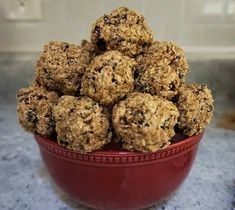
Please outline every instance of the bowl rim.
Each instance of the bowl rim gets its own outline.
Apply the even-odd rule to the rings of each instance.
[[[171,144],[165,148],[159,150],[155,152],[144,152],[120,150],[121,151],[113,150],[98,150],[91,152],[83,154],[84,153],[80,153],[77,151],[71,150],[64,147],[46,137],[41,136],[36,134],[34,134],[35,139],[39,142],[43,143],[42,141],[47,144],[52,146],[56,148],[67,152],[74,153],[79,155],[83,155],[102,156],[132,156],[145,155],[156,154],[161,152],[165,152],[171,150],[182,147],[183,146],[186,144],[188,144],[192,146],[198,142],[199,142],[203,135],[204,135],[204,131],[196,135],[190,137],[186,137],[186,138],[178,142]]]
[[[54,156],[55,158],[73,162],[92,166],[97,167],[128,167],[144,165],[164,161],[170,160],[189,152],[197,147],[204,133],[204,132],[199,134],[185,139],[176,143],[172,144],[165,148],[154,152],[145,153],[141,152],[123,151],[96,151],[84,154],[65,148],[53,141],[47,138],[34,134],[34,136],[39,146],[42,157],[47,154],[50,156]]]

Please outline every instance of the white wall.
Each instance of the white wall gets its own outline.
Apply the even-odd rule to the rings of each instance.
[[[201,50],[208,49],[222,49],[227,50],[235,49],[235,0],[42,0],[42,20],[38,21],[33,21],[17,22],[6,20],[3,13],[3,0],[0,0],[0,51],[40,51],[44,43],[50,40],[63,40],[69,42],[79,43],[81,39],[88,39],[92,24],[98,17],[120,5],[128,6],[138,10],[145,16],[155,35],[155,39],[168,40],[174,41],[187,49]]]

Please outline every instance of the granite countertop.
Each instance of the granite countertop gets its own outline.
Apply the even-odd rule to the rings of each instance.
[[[0,210],[7,210],[20,209],[37,210],[45,209],[52,210],[69,210],[78,209],[84,210],[88,208],[79,205],[70,200],[65,194],[52,183],[41,159],[38,147],[31,134],[27,133],[18,125],[16,115],[16,105],[15,98],[16,90],[24,86],[28,85],[33,76],[33,67],[37,54],[0,54],[0,70],[1,74],[0,79],[0,143]],[[229,100],[224,103],[220,103],[218,98],[216,101],[217,106],[214,119],[211,125],[207,129],[199,148],[197,156],[192,169],[188,177],[178,190],[172,195],[157,205],[150,208],[152,210],[157,209],[174,210],[228,210],[235,209],[235,131],[215,127],[215,122],[220,114],[221,110],[228,109],[233,105],[227,105],[233,101]],[[197,75],[191,76],[191,80],[196,80],[201,77]],[[198,67],[198,63],[191,63],[192,68]],[[221,95],[216,93],[214,95]]]

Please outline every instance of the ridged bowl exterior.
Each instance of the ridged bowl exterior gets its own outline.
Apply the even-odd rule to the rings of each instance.
[[[42,157],[51,177],[60,188],[72,198],[82,204],[96,209],[109,210],[121,210],[138,209],[150,206],[174,192],[177,188],[186,178],[190,170],[196,155],[199,143],[203,135],[203,133],[171,145],[166,148],[156,152],[150,153],[144,153],[120,151],[98,151],[87,154],[82,154],[63,148],[56,143],[43,137],[35,135]]]

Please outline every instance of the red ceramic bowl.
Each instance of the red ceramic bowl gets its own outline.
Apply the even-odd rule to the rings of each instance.
[[[50,175],[57,185],[72,198],[80,203],[93,208],[105,210],[106,209],[112,210],[116,209],[120,210],[125,209],[138,209],[150,206],[174,192],[184,180],[188,174],[195,158],[198,146],[203,134],[204,133],[185,139],[169,146],[165,149],[152,153],[144,153],[120,151],[98,151],[87,154],[82,154],[63,148],[56,143],[48,139],[35,135],[37,141],[40,149],[41,154]]]

